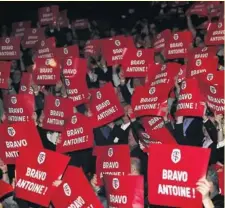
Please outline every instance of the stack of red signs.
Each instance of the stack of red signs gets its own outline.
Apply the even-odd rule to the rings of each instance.
[[[87,29],[89,27],[89,23],[88,19],[78,19],[74,21],[73,20],[72,24],[74,28],[78,30]]]
[[[57,152],[63,153],[66,152],[78,151],[79,150],[90,148],[92,147],[94,142],[93,129],[91,125],[90,124],[90,119],[87,117],[79,113],[76,113],[76,114],[70,117],[65,123],[63,131],[61,136],[61,140],[62,140],[60,144],[57,144]]]
[[[53,204],[55,208],[71,207],[75,207],[98,208],[103,208],[103,207],[93,190],[85,176],[82,170],[82,169],[70,166],[69,166],[66,171],[63,178],[62,183],[57,189],[54,193],[51,198]]]
[[[35,106],[34,97],[33,95],[25,94],[19,94],[15,95],[6,95],[4,98],[4,106],[7,106],[6,111],[7,119],[9,123],[22,122],[27,122],[32,120],[32,116],[34,111],[35,111]]]
[[[86,59],[72,57],[70,58],[65,58],[63,61],[63,74],[65,78],[65,83],[67,91],[68,98],[70,98],[73,102],[75,106],[88,102],[89,91],[87,86],[86,79],[87,63]]]
[[[73,113],[73,105],[71,100],[67,98],[56,97],[51,95],[49,95],[45,97],[44,109],[44,113],[43,128],[54,131],[63,131],[64,126],[65,124],[65,120],[69,118]]]
[[[32,48],[36,45],[37,41],[45,39],[45,37],[44,28],[27,28],[25,31],[23,39],[22,44],[24,48]]]
[[[0,145],[0,158],[7,164],[15,164],[16,159],[19,157],[19,150],[24,147],[33,148],[42,148],[41,138],[40,137],[34,122],[30,121],[32,122],[20,123],[15,123],[10,125],[6,124],[4,124],[0,125],[1,136]]]
[[[79,49],[77,45],[72,45],[72,46],[57,48],[55,48],[55,56],[60,58],[73,57],[79,57]]]
[[[104,182],[106,190],[108,202],[108,206],[111,207],[121,208],[136,207],[144,207],[144,180],[143,176],[112,176],[106,175],[108,176],[104,176]]]
[[[23,37],[24,35],[25,29],[30,28],[31,28],[31,21],[24,21],[22,22],[18,22],[12,23],[12,36],[19,37]]]
[[[147,75],[148,67],[149,64],[153,64],[154,62],[154,50],[152,49],[138,49],[131,47],[133,48],[125,48],[123,54],[123,59],[121,63],[125,78],[126,77],[144,77]]]
[[[8,37],[4,38],[0,38],[0,60],[11,60],[20,59],[20,37]]]
[[[11,62],[5,62],[1,61],[0,64],[0,89],[8,89],[9,86],[8,81],[10,77]]]
[[[40,25],[47,25],[54,24],[56,23],[59,11],[59,6],[55,5],[51,5],[53,6],[39,8],[38,11],[39,21]]]
[[[120,103],[113,87],[111,83],[107,83],[104,87],[91,91],[90,109],[93,115],[93,124],[95,128],[98,127],[105,125],[124,115],[124,111]]]
[[[155,116],[165,116],[165,112],[160,111],[164,107],[166,107],[167,103],[168,95],[170,90],[167,84],[161,84],[154,87],[150,87],[150,88],[146,86],[145,87],[141,86],[136,87],[133,95],[132,98],[131,104],[135,114],[139,117],[148,115]]]
[[[53,54],[56,46],[55,39],[56,38],[52,37],[50,38],[38,41],[36,46],[37,48],[36,54],[38,58],[51,58],[55,55]]]
[[[33,80],[35,84],[40,85],[55,85],[60,79],[60,64],[58,59],[54,57],[54,58],[47,59],[49,58],[36,58],[33,70]]]
[[[163,51],[165,47],[165,43],[170,39],[171,35],[172,35],[170,30],[168,29],[165,30],[158,34],[154,40],[154,44],[153,42],[155,52],[159,52]]]
[[[210,153],[210,149],[177,145],[168,145],[164,144],[160,145],[155,144],[151,144],[149,149],[148,168],[148,198],[150,204],[173,207],[202,207],[202,197],[200,193],[196,189],[196,184],[199,179],[206,175],[209,159]]]
[[[131,170],[130,163],[130,151],[128,145],[115,145],[111,146],[101,146],[96,149],[97,160],[96,161],[96,169],[97,179],[99,184],[102,184],[102,179],[104,175],[107,175],[120,176],[129,174]]]
[[[23,71],[22,76],[20,83],[20,87],[19,94],[31,94],[32,96],[33,92],[33,89],[31,85],[32,81],[32,74],[30,73],[24,72]]]
[[[15,194],[17,198],[20,198],[45,207],[48,207],[51,199],[52,195],[56,189],[52,184],[62,176],[69,162],[70,158],[64,155],[51,151],[45,149],[35,148],[24,148],[20,150],[20,155],[16,162],[16,174],[17,178],[15,188]]]
[[[192,35],[190,31],[183,31],[172,34],[171,38],[166,42],[166,44],[164,54],[165,58],[168,59],[186,58],[188,53],[188,50],[192,44],[193,38],[192,40]]]
[[[199,86],[197,79],[187,79],[183,81],[182,80],[180,92],[179,94],[177,107],[176,116],[197,116],[202,117],[204,113],[204,106],[200,103],[204,101],[204,99],[200,91]]]
[[[224,43],[224,19],[222,19],[216,23],[211,23],[208,28],[207,31],[207,33],[205,39],[205,44],[208,45],[223,45]]]

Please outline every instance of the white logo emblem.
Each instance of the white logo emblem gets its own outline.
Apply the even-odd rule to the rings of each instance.
[[[178,34],[174,34],[173,36],[174,40],[178,40],[179,37]]]
[[[46,10],[46,12],[50,12],[50,7],[47,7]]]
[[[23,26],[23,22],[20,22],[19,25],[19,27],[22,27]]]
[[[96,94],[97,99],[101,99],[102,96],[100,91],[99,90]]]
[[[176,164],[177,163],[181,160],[181,151],[178,149],[173,149],[171,156],[171,158],[172,162]]]
[[[221,28],[222,27],[222,23],[220,23],[222,22],[218,23],[218,28]]]
[[[66,86],[70,86],[70,82],[69,79],[65,79],[65,82]]]
[[[109,148],[108,151],[108,156],[111,157],[113,156],[113,148]]]
[[[140,50],[138,50],[136,55],[138,56],[136,57],[141,57],[142,55],[142,51]]]
[[[147,133],[143,132],[142,133],[143,137],[148,138],[146,139],[150,139],[150,137]]]
[[[181,68],[178,74],[178,75],[182,75],[183,74],[183,70]]]
[[[17,102],[17,98],[13,96],[12,98],[11,96],[11,102],[12,104],[16,104]]]
[[[43,164],[46,158],[46,153],[44,152],[40,152],[38,156],[37,161],[39,164]]]
[[[37,31],[37,29],[32,29],[32,33],[35,34]]]
[[[63,189],[66,196],[71,196],[71,190],[70,186],[66,183],[63,184]]]
[[[121,44],[119,40],[115,40],[115,44],[116,46],[120,46]]]
[[[58,107],[60,106],[60,101],[61,100],[57,99],[55,101],[55,106]]]
[[[27,89],[27,87],[23,85],[21,87],[21,91],[25,92]]]
[[[186,81],[183,81],[181,85],[181,89],[183,90],[186,89]]]
[[[10,42],[10,38],[6,38],[5,40],[5,44],[6,42],[7,44]]]
[[[77,116],[72,116],[71,121],[72,124],[76,124],[77,120]]]
[[[207,51],[208,47],[204,47],[202,50],[202,52],[203,52]]]
[[[197,59],[196,62],[196,66],[200,66],[202,63],[201,59]]]
[[[166,65],[164,65],[166,64],[162,65],[161,70],[162,71],[164,71],[166,69]]]
[[[16,133],[15,129],[12,127],[8,127],[7,131],[9,136],[14,137]]]
[[[214,75],[211,73],[210,72],[207,76],[207,80],[209,81],[213,80]]]
[[[45,41],[43,39],[41,42],[41,46],[44,47],[45,43]]]
[[[45,64],[46,65],[48,66],[50,63],[50,59],[46,59]]]
[[[67,66],[71,66],[72,65],[72,61],[73,60],[69,59],[67,61]]]
[[[155,93],[156,89],[155,87],[151,87],[149,90],[149,94],[151,95]]]
[[[210,91],[212,94],[216,94],[216,88],[214,86],[210,86]]]
[[[64,53],[64,54],[68,54],[68,49],[66,48],[63,49]]]
[[[161,38],[161,34],[158,34],[157,37],[157,39],[160,39]]]
[[[114,189],[118,189],[120,185],[119,182],[118,178],[113,178],[112,183],[112,185]]]

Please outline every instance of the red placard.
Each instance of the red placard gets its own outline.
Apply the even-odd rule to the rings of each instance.
[[[63,153],[66,152],[70,152],[79,150],[86,149],[93,147],[94,142],[93,129],[91,125],[90,124],[90,119],[87,117],[79,113],[77,113],[69,118],[65,123],[63,131],[61,136],[62,142],[59,144],[57,144],[57,152]]]
[[[80,30],[89,28],[89,23],[88,19],[78,19],[72,22],[73,27],[76,27],[74,28]]]
[[[96,171],[97,179],[99,184],[102,184],[102,180],[104,175],[107,175],[120,176],[129,174],[131,170],[130,163],[130,151],[128,145],[113,145],[111,146],[103,146],[99,148],[96,149],[97,160],[96,161]]]
[[[64,175],[62,183],[57,189],[54,193],[52,197],[52,201],[55,208],[71,207],[77,207],[96,208],[103,208],[103,207],[93,190],[89,182],[86,178],[82,170],[82,169],[70,166],[69,166],[66,171]]]
[[[6,37],[4,38],[0,38],[0,60],[11,60],[20,59],[20,38],[18,37]]]
[[[123,52],[123,59],[121,63],[125,78],[126,77],[146,77],[148,69],[148,65],[154,63],[154,50],[152,49],[137,49],[133,47],[131,48],[125,48]]]
[[[207,16],[208,14],[208,7],[207,2],[197,2],[195,3],[187,10],[186,15],[197,15],[203,17],[203,16]]]
[[[217,47],[211,46],[209,47],[201,47],[193,48],[190,50],[189,51],[188,56],[188,60],[193,59],[207,59],[207,58],[216,56],[217,50],[218,50]]]
[[[215,56],[209,56],[211,57],[200,59],[202,58],[196,59],[189,59],[187,65],[187,71],[186,73],[187,77],[195,77],[199,75],[199,74],[212,72],[217,70],[218,64],[218,58]]]
[[[36,148],[24,148],[20,150],[20,155],[16,162],[16,177],[15,193],[16,197],[25,200],[38,204],[45,207],[48,207],[52,195],[57,188],[52,185],[55,180],[58,180],[65,170],[69,162],[70,158],[66,156],[49,150]]]
[[[10,77],[11,63],[12,62],[5,62],[1,61],[0,64],[0,89],[8,89],[9,86],[8,81]]]
[[[23,39],[22,44],[24,48],[32,48],[36,45],[37,41],[45,39],[45,34],[44,30],[46,29],[43,28],[27,28],[25,31]]]
[[[151,144],[149,148],[148,169],[148,197],[150,204],[174,207],[202,207],[202,198],[200,193],[196,191],[196,184],[199,179],[206,175],[209,159],[210,153],[210,149],[206,148],[202,148],[186,146],[176,145],[168,145],[164,144],[160,145],[155,144]],[[159,155],[163,155],[163,157],[159,157]]]
[[[188,53],[188,49],[189,49],[192,43],[192,35],[190,31],[185,31],[181,32],[173,33],[171,37],[166,43],[164,54],[165,58],[168,59],[186,58]]]
[[[65,120],[70,117],[73,113],[73,105],[71,100],[67,98],[56,97],[51,95],[47,95],[49,96],[45,96],[44,111],[44,117],[43,124],[43,128],[50,130],[62,132],[65,124]]]
[[[205,37],[205,44],[208,45],[223,45],[224,43],[224,19],[222,19],[216,23],[213,23],[209,24],[207,31],[207,33]]]
[[[204,113],[204,106],[199,103],[204,102],[204,99],[200,91],[199,86],[197,79],[192,79],[187,79],[183,81],[182,80],[180,92],[179,94],[177,108],[176,112],[176,116],[189,116],[202,117]]]
[[[146,131],[146,129],[148,129],[155,130],[163,127],[164,125],[164,123],[163,118],[159,117],[147,116],[145,116],[141,118],[141,120],[142,124]]]
[[[30,121],[32,122],[20,123],[8,124],[4,124],[0,125],[1,138],[0,143],[0,158],[7,164],[15,164],[16,160],[19,156],[19,150],[23,147],[33,148],[37,147],[38,148],[42,148],[42,142],[34,122]]]
[[[77,45],[72,45],[72,46],[57,48],[55,50],[55,56],[60,58],[75,57],[79,57],[79,49]]]
[[[9,123],[22,122],[27,122],[32,120],[32,116],[34,111],[35,111],[35,104],[34,97],[33,95],[25,94],[19,94],[15,95],[6,95],[4,98],[4,106],[8,107],[4,110],[6,110],[7,120]]]
[[[1,186],[0,191],[0,200],[6,196],[7,195],[13,192],[13,187],[9,184],[5,182],[2,180],[0,180],[0,188]]]
[[[39,8],[38,11],[39,21],[40,25],[45,25],[54,24],[56,23],[59,11],[59,6],[55,5],[51,5],[53,6]]]
[[[55,40],[55,38],[53,37],[50,38],[38,41],[37,43],[37,47],[36,56],[39,58],[52,58],[54,55],[56,45]]]
[[[33,80],[35,84],[40,85],[55,85],[59,80],[60,82],[60,66],[59,59],[54,57],[54,58],[47,59],[49,58],[36,58],[33,70]]]
[[[59,15],[58,13],[57,24],[58,24],[60,28],[64,28],[69,27],[69,19],[67,17],[67,10],[62,10],[64,11],[60,11]]]
[[[84,50],[84,54],[86,58],[90,56],[95,56],[99,54],[100,52],[100,40],[88,40],[85,45]]]
[[[24,72],[23,71],[22,76],[20,83],[20,87],[19,94],[29,94],[33,95],[33,89],[31,85],[32,81],[32,74],[30,73]]]
[[[106,190],[108,202],[108,206],[111,207],[117,208],[138,207],[144,207],[144,180],[143,176],[112,176],[106,175],[108,176],[104,176],[104,182]]]
[[[165,43],[170,39],[171,35],[172,35],[170,30],[168,29],[165,30],[158,34],[154,40],[154,43],[153,44],[155,52],[161,52],[165,47]]]
[[[199,76],[197,76],[197,80],[198,79],[200,83],[204,82],[208,83],[212,85],[219,85],[223,86],[224,84],[224,69],[223,71],[219,71],[213,70],[215,71],[210,71],[206,73],[199,74]]]
[[[123,59],[123,54],[124,50],[127,46],[127,39],[126,37],[121,35],[122,36],[116,36],[109,39],[102,39],[101,42],[101,52],[103,56],[107,63],[107,66],[112,66],[116,64],[120,64],[122,59]]]
[[[161,111],[161,108],[166,106],[167,102],[168,96],[170,89],[167,84],[162,84],[155,86],[148,88],[150,87],[144,86],[146,87],[140,86],[136,87],[134,92],[132,98],[131,104],[135,114],[137,117],[149,115],[156,116],[164,116],[165,113]]]
[[[18,22],[12,23],[12,35],[16,37],[23,37],[24,35],[25,29],[30,28],[31,28],[31,21],[21,21],[23,22]]]
[[[102,126],[109,123],[122,116],[123,116],[124,112],[124,111],[120,103],[113,87],[111,83],[108,83],[104,85],[104,87],[91,91],[90,109],[93,115],[93,124],[95,128],[98,127]]]

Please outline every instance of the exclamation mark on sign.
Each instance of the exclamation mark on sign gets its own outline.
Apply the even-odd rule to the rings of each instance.
[[[46,192],[47,192],[48,188],[49,187],[46,187],[43,193],[44,196]]]
[[[27,121],[29,121],[29,116],[27,116]]]
[[[82,94],[83,100],[85,98],[84,94]]]
[[[160,107],[160,103],[158,103],[157,106],[158,110]]]
[[[195,109],[197,109],[197,103],[195,103]]]
[[[88,134],[86,137],[86,142],[88,142]]]
[[[193,196],[194,199],[195,197],[195,188],[192,188]]]
[[[118,111],[116,104],[114,107],[116,112],[117,111]]]

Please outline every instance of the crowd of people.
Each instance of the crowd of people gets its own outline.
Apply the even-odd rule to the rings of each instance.
[[[216,42],[209,45],[206,39],[213,26],[224,22],[223,2],[194,2],[190,6],[189,2],[153,2],[152,7],[158,8],[158,15],[154,20],[146,18],[133,19],[135,9],[129,9],[129,16],[123,16],[129,23],[129,27],[118,28],[114,27],[104,27],[96,20],[85,19],[74,21],[69,20],[66,15],[66,11],[57,11],[57,6],[42,8],[38,11],[40,21],[18,32],[15,28],[1,27],[0,72],[0,140],[0,194],[0,208],[74,207],[92,207],[101,208],[96,205],[90,205],[79,203],[72,205],[56,203],[56,199],[49,198],[48,207],[30,198],[25,199],[23,193],[19,191],[22,168],[35,163],[32,159],[28,165],[27,149],[22,147],[41,150],[43,154],[38,156],[39,164],[43,163],[45,155],[54,152],[52,164],[48,165],[53,173],[59,166],[62,159],[57,160],[59,154],[68,156],[69,160],[67,164],[57,178],[50,178],[53,182],[54,191],[65,185],[68,167],[77,167],[81,168],[93,192],[103,207],[125,207],[129,208],[154,207],[171,207],[162,201],[162,204],[153,204],[149,198],[149,192],[152,181],[148,178],[150,169],[148,160],[151,154],[151,146],[158,145],[173,145],[178,148],[182,146],[210,150],[206,172],[196,181],[195,188],[200,195],[202,205],[206,208],[224,208],[224,197],[220,187],[221,183],[219,175],[224,170],[224,148],[225,144],[224,129],[224,98],[218,95],[217,102],[212,101],[207,94],[207,87],[213,87],[218,91],[222,91],[224,87],[224,44]],[[100,184],[98,165],[104,162],[104,152],[102,147],[106,147],[109,156],[118,152],[110,153],[108,147],[122,146],[126,150],[119,155],[124,161],[127,157],[126,146],[129,151],[128,160],[130,171],[126,172],[125,167],[118,170],[129,176],[143,176],[143,191],[140,186],[130,205],[123,205],[107,193],[109,187],[104,184],[104,180]],[[185,39],[188,43],[187,52],[181,57],[170,58],[166,50],[169,37],[187,32]],[[4,42],[8,37],[12,43],[13,38],[18,35],[20,39],[20,50],[17,59],[10,58],[10,52],[4,52]],[[195,110],[182,111],[182,97],[185,101],[185,89],[193,98],[192,102],[198,106]],[[33,45],[29,45],[26,32],[31,26],[37,30],[43,29],[44,36],[36,34],[37,39]],[[205,63],[201,72],[191,73],[193,65],[190,64],[200,58]],[[147,65],[138,63],[139,58],[129,58],[137,53],[144,54]],[[109,50],[118,50],[118,46],[124,50],[117,56]],[[208,86],[207,73],[213,74],[214,78]],[[204,48],[208,57],[200,56],[195,58]],[[125,59],[137,60],[133,65],[125,63]],[[3,182],[10,185],[10,191],[4,190]],[[4,70],[10,63],[8,78]],[[115,41],[115,49],[111,45],[107,41]],[[85,192],[81,187],[77,186],[77,192]],[[74,184],[78,184],[79,178],[73,178]],[[159,33],[164,38],[162,42],[156,43],[160,40]],[[159,104],[160,108],[153,108],[154,104]],[[44,9],[47,15],[40,16]],[[24,23],[16,29],[26,27]],[[161,71],[164,65],[167,73]],[[164,155],[158,155],[158,158],[167,157]],[[44,20],[50,17],[50,23]],[[222,34],[224,43],[224,25]],[[180,48],[175,43],[174,48]],[[74,73],[70,66],[76,69]],[[17,151],[13,157],[13,150]],[[188,161],[194,165],[195,161]],[[165,78],[166,82],[159,80]],[[34,128],[38,131],[36,136]],[[38,170],[39,166],[33,165]],[[60,53],[61,48],[64,53]],[[112,168],[111,172],[116,171]],[[88,140],[84,141],[87,136]]]

